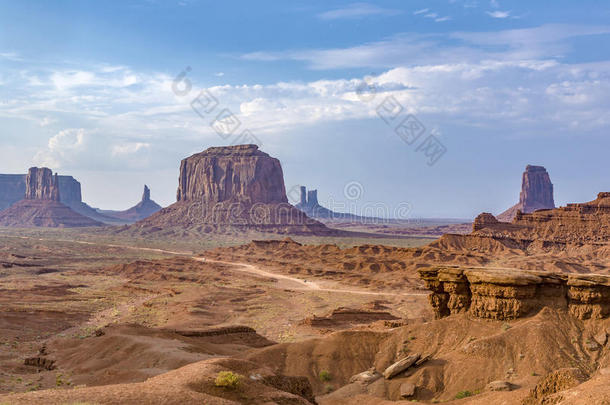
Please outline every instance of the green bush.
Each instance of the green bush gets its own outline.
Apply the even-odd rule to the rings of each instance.
[[[231,389],[234,389],[238,387],[240,383],[240,376],[230,371],[223,371],[219,372],[215,380],[215,386],[220,387]]]
[[[319,374],[319,379],[324,382],[330,381],[332,378],[331,373],[326,370],[322,370]]]
[[[455,397],[456,399],[460,399],[469,397],[473,395],[473,393],[467,390],[465,390],[457,393]]]

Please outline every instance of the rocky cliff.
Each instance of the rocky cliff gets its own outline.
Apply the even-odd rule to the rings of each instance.
[[[56,173],[55,176],[49,168],[39,168],[33,167],[29,169],[26,179],[26,185],[25,200],[45,200],[60,201],[59,182]]]
[[[548,173],[544,167],[528,165],[522,177],[522,187],[519,202],[514,206],[497,216],[499,220],[505,222],[511,222],[518,212],[527,213],[531,213],[541,209],[550,209],[555,208],[553,192],[553,186]]]
[[[279,204],[288,202],[284,185],[282,169],[279,160],[271,157],[258,149],[257,145],[239,145],[230,147],[214,147],[185,159],[181,161],[177,201],[199,201],[205,204],[225,202],[242,202],[250,204],[260,203],[271,204]]]
[[[101,225],[101,223],[79,214],[60,202],[59,177],[47,168],[38,168],[34,167],[29,170],[25,180],[26,187],[23,199],[13,204],[8,208],[0,212],[0,225],[16,227],[73,227],[96,226]]]
[[[475,222],[475,233],[481,236],[486,236],[501,239],[512,239],[527,242],[544,241],[558,245],[602,243],[610,242],[610,193],[602,192],[592,201],[584,203],[568,204],[567,206],[554,209],[541,210],[531,213],[518,213],[510,224],[494,221],[490,218],[490,214],[485,214],[486,218],[479,217]]]
[[[248,231],[257,231],[277,233],[312,234],[327,235],[342,233],[330,229],[309,217],[289,204],[286,196],[282,168],[278,160],[259,150],[256,145],[238,145],[226,147],[214,147],[184,159],[181,163],[176,203],[137,223],[130,227],[124,228],[118,232],[143,234],[162,232],[167,234],[194,235],[209,233],[232,233]]]
[[[430,267],[419,270],[420,276],[430,290],[429,301],[434,310],[437,318],[466,312],[475,317],[502,320],[514,319],[533,314],[546,306],[566,310],[579,319],[604,319],[610,317],[610,275],[552,273],[511,269],[493,269],[450,267]]]

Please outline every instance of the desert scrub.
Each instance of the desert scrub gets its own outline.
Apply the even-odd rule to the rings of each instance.
[[[221,387],[229,389],[235,389],[239,386],[240,382],[240,376],[230,371],[222,371],[218,373],[218,374],[215,380],[215,387]]]
[[[474,395],[471,391],[465,390],[463,391],[461,391],[456,394],[455,399],[460,399],[469,397],[473,395]]]
[[[333,378],[332,377],[329,371],[325,370],[321,370],[323,371],[320,371],[319,376],[320,381],[325,382],[329,381]]]

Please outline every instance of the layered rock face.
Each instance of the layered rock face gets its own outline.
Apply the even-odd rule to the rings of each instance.
[[[566,310],[579,319],[604,319],[610,317],[610,276],[587,274],[569,274],[526,271],[511,269],[507,270],[452,267],[432,267],[419,270],[420,277],[432,292],[428,298],[437,318],[467,312],[475,317],[502,320],[515,319],[530,315],[546,306]]]
[[[486,217],[479,216],[475,222],[475,233],[480,236],[486,236],[498,239],[512,239],[524,242],[544,241],[553,243],[559,246],[567,244],[579,244],[602,243],[610,242],[610,193],[603,192],[598,194],[598,198],[588,203],[569,204],[565,207],[547,210],[542,210],[531,213],[517,213],[512,223],[495,222],[491,219],[490,214],[482,214]]]
[[[74,227],[97,226],[101,223],[79,214],[60,202],[59,177],[47,168],[34,168],[30,169],[26,178],[26,189],[22,200],[15,203],[0,213],[0,225],[16,227]]]
[[[60,197],[60,201],[65,204],[69,206],[76,204],[82,203],[81,184],[74,177],[70,176],[58,176]]]
[[[522,177],[522,189],[520,193],[520,198],[519,203],[498,216],[499,220],[505,222],[511,222],[518,212],[527,213],[531,213],[543,209],[551,209],[555,208],[553,192],[553,186],[549,175],[544,167],[528,165]]]
[[[60,202],[68,206],[73,210],[83,215],[98,221],[111,224],[122,223],[125,222],[101,214],[82,201],[81,184],[73,176],[66,176],[58,175]],[[26,179],[27,175],[6,175],[2,174],[0,177],[0,210],[7,208],[13,204],[23,199],[26,192]]]
[[[120,232],[135,232],[139,233],[164,232],[196,233],[230,233],[251,230],[278,233],[313,234],[327,235],[339,233],[310,218],[289,204],[286,195],[282,169],[279,160],[271,157],[258,149],[257,145],[239,145],[226,147],[214,147],[184,159],[181,163],[176,203]]]
[[[205,204],[227,202],[240,202],[252,204],[258,203],[271,204],[279,204],[288,202],[284,185],[282,169],[279,160],[271,157],[258,149],[257,145],[239,145],[231,147],[214,147],[185,159],[181,163],[177,201],[199,201]]]
[[[47,168],[38,168],[34,167],[29,169],[26,179],[26,186],[25,199],[30,200],[45,200],[60,201],[59,184],[57,174],[53,175],[52,171]]]

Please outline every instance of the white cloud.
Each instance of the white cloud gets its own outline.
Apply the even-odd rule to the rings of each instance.
[[[83,152],[85,148],[86,137],[84,129],[81,128],[77,129],[67,129],[59,132],[55,135],[49,138],[46,149],[38,151],[34,159],[37,164],[48,167],[57,168],[61,168],[73,161],[79,153]]]
[[[346,19],[359,18],[376,15],[389,16],[400,14],[400,10],[382,8],[378,6],[368,3],[353,3],[346,7],[328,11],[318,14],[318,18],[325,20]]]
[[[442,22],[451,20],[452,18],[448,16],[444,16],[446,17],[440,17],[435,19],[435,22]]]
[[[499,19],[503,19],[507,18],[511,16],[511,11],[503,11],[498,10],[494,11],[491,11],[493,12],[487,11],[486,13],[493,18]]]
[[[300,60],[315,68],[378,66],[382,73],[367,78],[376,91],[375,101],[366,101],[359,93],[363,88],[362,77],[302,82],[280,82],[265,84],[219,85],[207,89],[220,102],[215,114],[222,108],[228,108],[237,114],[242,123],[240,130],[249,129],[258,137],[270,137],[280,142],[296,130],[334,122],[376,118],[375,107],[389,94],[397,98],[407,111],[422,115],[431,122],[447,120],[477,127],[506,128],[516,132],[540,130],[556,132],[571,130],[577,125],[579,131],[604,131],[609,124],[610,62],[567,64],[551,55],[566,51],[562,38],[608,31],[605,27],[544,26],[535,28],[485,33],[453,33],[445,36],[405,34],[377,42],[346,48],[279,52],[271,54],[274,58]],[[36,156],[36,163],[59,169],[82,167],[143,167],[160,160],[178,145],[192,145],[194,151],[202,145],[223,142],[210,127],[214,114],[202,118],[191,109],[190,103],[199,92],[201,84],[192,79],[193,91],[182,98],[172,92],[173,77],[160,73],[140,73],[125,67],[83,67],[78,70],[72,68],[16,72],[23,80],[7,78],[6,99],[0,102],[0,118],[31,120],[43,135],[50,130]],[[448,37],[453,41],[450,46],[443,41]]]
[[[427,13],[429,12],[429,9],[427,8],[423,8],[425,9],[420,9],[413,12],[413,15],[417,15]]]
[[[119,156],[131,155],[139,152],[145,149],[150,148],[150,143],[138,142],[128,142],[119,144],[112,146],[112,156]]]

